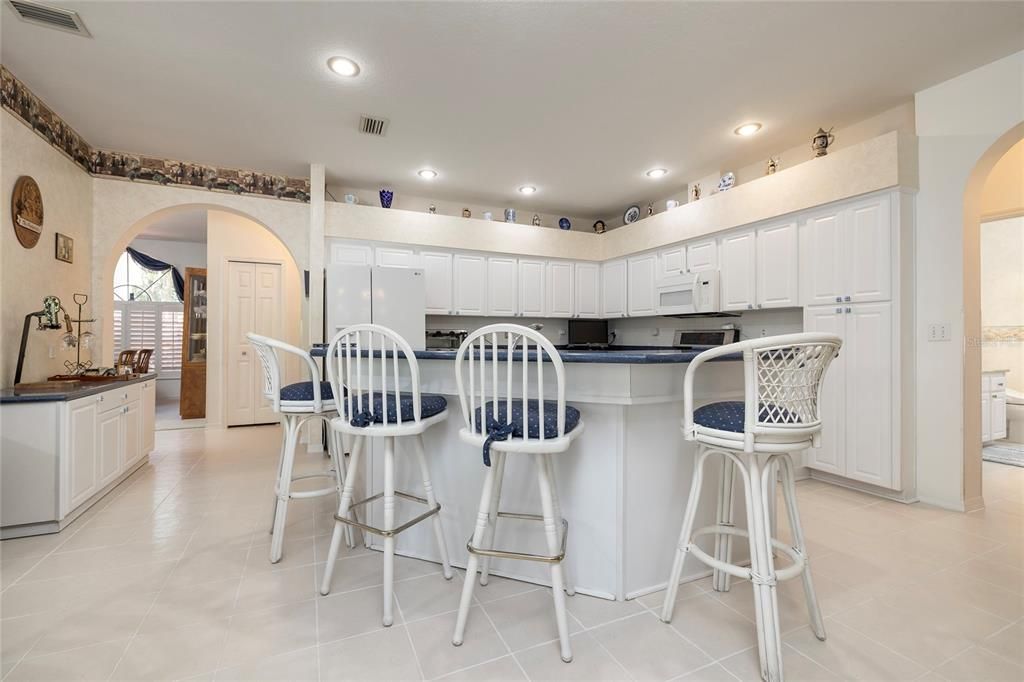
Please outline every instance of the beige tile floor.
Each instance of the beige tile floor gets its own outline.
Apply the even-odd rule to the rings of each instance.
[[[332,595],[320,598],[315,588],[326,554],[331,526],[330,499],[292,503],[284,561],[273,567],[267,561],[271,485],[278,444],[276,426],[227,431],[185,430],[160,432],[152,462],[62,533],[0,543],[0,672],[5,680],[130,679],[270,680],[387,679],[616,679],[755,680],[758,675],[750,584],[738,582],[729,593],[714,593],[706,580],[682,586],[672,626],[659,623],[660,594],[621,604],[579,596],[568,599],[575,661],[568,665],[559,662],[549,594],[531,585],[498,578],[477,593],[465,646],[453,648],[450,641],[460,581],[444,582],[434,564],[399,558],[396,624],[387,630],[380,627],[380,556],[365,550],[349,551],[339,560]],[[799,583],[785,583],[780,594],[787,679],[1024,680],[1024,469],[985,463],[986,510],[964,515],[916,505],[900,505],[813,481],[800,482],[798,492],[829,637],[823,644],[809,632]],[[323,466],[320,455],[304,455],[303,466]]]

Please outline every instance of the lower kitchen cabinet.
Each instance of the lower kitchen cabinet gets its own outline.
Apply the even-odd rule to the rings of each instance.
[[[79,398],[24,402],[7,398],[0,406],[0,467],[5,472],[0,482],[0,537],[4,538],[55,532],[64,527],[138,467],[153,449],[155,418],[155,376],[128,385],[117,381],[100,392]]]
[[[1008,434],[1007,421],[1006,374],[1003,370],[982,373],[982,442],[988,442],[1006,438]]]

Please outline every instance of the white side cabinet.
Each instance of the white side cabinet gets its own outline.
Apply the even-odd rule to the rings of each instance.
[[[0,405],[0,465],[4,473],[0,480],[0,535],[4,538],[55,532],[70,522],[144,462],[154,443],[155,407],[155,377],[131,384],[116,382],[104,386],[101,392],[69,400],[30,401],[6,400]]]
[[[615,260],[606,262],[601,265],[601,317],[608,318],[626,317],[627,311],[627,260]]]
[[[546,264],[546,293],[547,303],[545,311],[545,315],[549,317],[560,317],[564,318],[573,317],[575,312],[574,298],[574,264],[570,262],[551,261]]]
[[[442,252],[422,251],[420,255],[420,266],[424,271],[425,301],[425,314],[444,315],[450,315],[453,311],[453,257],[451,253]]]
[[[545,262],[538,260],[519,259],[518,264],[518,311],[520,316],[529,317],[541,317],[545,315],[546,307],[546,285],[547,271]]]
[[[657,257],[654,253],[628,258],[628,277],[626,291],[628,304],[627,311],[630,316],[637,316],[654,315],[656,311],[655,278]]]
[[[798,227],[796,221],[777,224],[767,225],[756,230],[756,308],[796,307],[799,305],[799,242]]]
[[[377,246],[374,250],[375,265],[382,267],[416,268],[420,267],[420,257],[418,253],[410,248],[404,248],[388,246]]]
[[[487,266],[487,261],[484,256],[465,254],[454,254],[453,259],[453,312],[457,315],[487,315],[487,293],[488,289]]]
[[[337,265],[354,265],[369,266],[373,265],[373,249],[370,244],[361,242],[351,242],[342,240],[332,239],[328,241],[328,264]]]
[[[596,263],[586,262],[576,262],[574,266],[575,282],[574,287],[575,305],[574,316],[581,318],[594,318],[601,317],[602,281],[602,267]],[[625,270],[623,269],[622,274],[624,283]]]
[[[1003,439],[1007,437],[1006,373],[1002,370],[982,373],[982,442],[988,442]]]
[[[720,293],[721,307],[723,311],[753,310],[756,305],[756,266],[757,254],[755,244],[756,234],[752,229],[727,235],[720,240],[719,254],[720,258]]]
[[[517,259],[504,257],[488,257],[487,262],[487,314],[495,316],[516,316],[518,311],[518,266]]]

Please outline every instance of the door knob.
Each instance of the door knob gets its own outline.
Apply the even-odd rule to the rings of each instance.
[[[247,354],[247,351],[241,351],[241,355],[244,356],[248,355]]]

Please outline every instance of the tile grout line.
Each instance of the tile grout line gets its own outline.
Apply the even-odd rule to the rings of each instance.
[[[397,594],[393,592],[392,597],[395,607],[402,621],[401,626],[404,631],[406,638],[409,643],[418,672],[421,680],[426,680],[426,678],[419,655],[408,627],[408,625]]]

